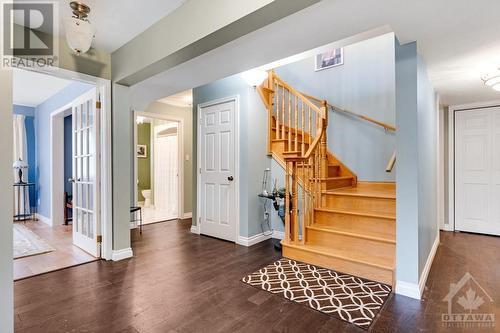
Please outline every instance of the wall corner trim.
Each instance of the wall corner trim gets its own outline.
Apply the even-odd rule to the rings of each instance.
[[[192,234],[193,233],[196,234],[200,234],[200,231],[198,226],[196,225],[192,225],[190,230]]]
[[[133,253],[132,248],[124,248],[126,249],[117,250],[113,250],[111,260],[114,261],[118,261],[126,259],[133,257]]]
[[[431,267],[440,242],[440,236],[439,231],[438,229],[437,234],[434,243],[431,249],[425,265],[419,280],[419,287],[420,295],[422,295],[424,290],[425,286]]]
[[[35,218],[46,224],[50,226],[52,226],[52,223],[51,219],[38,213],[34,215],[37,217]]]
[[[271,238],[272,234],[266,235],[263,233],[259,233],[259,234],[252,236],[248,237],[240,236],[238,237],[237,244],[248,247],[256,244]]]

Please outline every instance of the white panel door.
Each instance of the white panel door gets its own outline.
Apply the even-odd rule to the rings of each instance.
[[[155,222],[175,219],[179,217],[178,208],[179,188],[178,169],[179,162],[178,161],[178,124],[175,122],[169,122],[168,124],[159,125],[154,127],[154,179],[154,198]]]
[[[96,257],[100,257],[100,245],[97,240],[100,234],[99,211],[98,171],[99,145],[99,117],[96,107],[96,91],[94,89],[74,101],[72,109],[73,134],[72,143],[73,170],[72,174],[73,188],[73,243],[90,254]]]
[[[500,108],[475,109],[455,112],[455,211],[456,217],[455,230],[488,234],[500,235]]]
[[[201,224],[199,233],[227,240],[236,241],[236,215],[235,170],[235,123],[236,101],[226,102],[200,108],[199,116],[200,136],[199,140],[201,181],[199,188],[200,193],[199,214]]]

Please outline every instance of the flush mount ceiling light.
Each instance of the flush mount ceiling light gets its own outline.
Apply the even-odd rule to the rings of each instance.
[[[268,74],[266,71],[258,69],[253,69],[242,73],[242,75],[243,79],[251,86],[256,87],[260,85],[264,80],[268,78]]]
[[[73,15],[71,18],[65,20],[66,36],[68,46],[78,55],[85,53],[90,49],[94,36],[94,30],[87,18],[90,11],[90,7],[81,2],[73,1],[70,5]]]
[[[488,75],[484,76],[482,79],[485,85],[492,88],[493,90],[500,91],[500,69],[495,72],[495,73]]]

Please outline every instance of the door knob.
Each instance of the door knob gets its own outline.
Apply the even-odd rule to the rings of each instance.
[[[233,176],[229,176],[227,179],[229,180],[227,181],[233,181],[234,180]]]
[[[68,178],[68,182],[74,183],[75,181],[75,179],[73,178]]]

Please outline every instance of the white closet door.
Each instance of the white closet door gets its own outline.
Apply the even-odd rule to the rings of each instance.
[[[457,111],[455,118],[455,196],[456,230],[489,234],[500,235],[500,108],[486,108],[473,110]]]
[[[166,220],[178,218],[178,198],[179,194],[178,183],[178,163],[178,134],[169,134],[167,135],[161,134],[173,126],[177,129],[177,123],[170,123],[166,125],[156,126],[154,131],[155,135],[154,138],[155,142],[154,155],[154,203],[156,214],[159,220]]]

